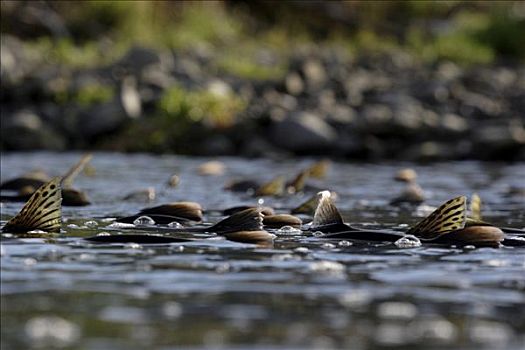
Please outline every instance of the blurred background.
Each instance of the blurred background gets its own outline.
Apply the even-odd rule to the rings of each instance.
[[[386,159],[423,160],[469,159],[525,160],[525,2],[517,1],[329,1],[227,1],[206,2],[174,1],[1,1],[1,150],[100,150],[208,155],[274,156],[327,155],[347,159],[376,160]]]

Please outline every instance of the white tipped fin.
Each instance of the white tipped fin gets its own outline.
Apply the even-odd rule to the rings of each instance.
[[[35,192],[17,215],[7,222],[3,229],[6,232],[26,232],[34,230],[42,230],[48,232],[60,232],[61,224],[61,207],[62,197],[60,184],[62,179],[58,177],[53,179],[49,182],[43,185]]]
[[[471,196],[470,207],[470,217],[475,220],[480,221],[482,220],[481,211],[482,206],[482,202],[480,196],[476,193],[475,193]]]
[[[318,193],[319,202],[315,212],[314,217],[312,224],[312,227],[322,226],[334,224],[342,224],[344,223],[341,215],[339,211],[332,200],[330,191],[322,191]]]

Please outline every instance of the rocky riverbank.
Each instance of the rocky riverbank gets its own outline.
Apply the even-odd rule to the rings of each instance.
[[[206,48],[187,50],[156,50],[135,46],[114,62],[94,68],[73,68],[53,63],[53,59],[34,53],[15,37],[3,34],[1,42],[1,149],[6,150],[50,149],[54,150],[87,149],[104,149],[130,151],[176,152],[194,154],[239,154],[249,156],[276,154],[320,154],[361,159],[480,159],[525,160],[525,67],[520,64],[492,65],[463,67],[448,61],[428,65],[402,51],[374,54],[349,55],[342,50],[307,48],[284,58],[277,53],[261,49],[254,57],[263,75],[243,77],[219,68],[214,51]]]

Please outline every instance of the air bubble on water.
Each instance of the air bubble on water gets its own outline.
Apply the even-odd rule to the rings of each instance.
[[[45,231],[36,229],[36,230],[29,231],[26,233],[31,234],[46,234],[47,232]]]
[[[170,222],[167,226],[171,228],[183,228],[183,225],[180,223],[176,221],[172,221],[174,222]]]
[[[408,326],[411,330],[410,336],[415,340],[424,341],[431,341],[431,342],[444,344],[452,342],[458,335],[458,331],[453,323],[440,316],[428,316],[420,319],[414,319]]]
[[[475,342],[480,344],[505,345],[509,343],[514,336],[514,332],[511,327],[505,324],[499,322],[482,320],[478,320],[473,322],[473,323],[470,327],[469,333],[471,340]]]
[[[310,264],[309,263],[308,269],[313,272],[319,272],[333,274],[340,274],[346,270],[344,269],[346,269],[344,265],[338,262],[332,261],[317,261]]]
[[[364,290],[356,289],[358,290],[351,290],[341,295],[338,299],[339,303],[345,307],[350,308],[356,308],[361,307],[370,303],[373,297],[368,291]]]
[[[98,226],[98,223],[96,221],[90,220],[91,221],[86,221],[84,224],[85,226],[89,228],[93,228]]]
[[[165,317],[166,317],[170,319],[174,319],[178,318],[182,315],[183,311],[181,304],[178,303],[173,301],[167,301],[163,306],[162,311]]]
[[[125,223],[118,222],[114,222],[107,226],[109,228],[133,228],[137,226],[135,224]]]
[[[418,311],[416,306],[414,304],[407,302],[402,302],[393,301],[389,302],[384,302],[379,304],[378,308],[377,313],[379,317],[384,319],[411,320],[416,316]]]
[[[325,243],[321,245],[321,248],[328,250],[331,250],[337,247],[334,244],[330,243]]]
[[[292,227],[293,226],[288,226],[284,226],[277,230],[276,233],[282,235],[298,235],[302,233],[302,232],[300,229]]]
[[[26,266],[32,266],[36,264],[37,262],[37,260],[33,258],[26,258],[23,260],[23,264]]]
[[[257,200],[259,206],[262,206],[264,203],[265,202],[263,198],[259,198],[258,201]]]
[[[469,250],[473,250],[477,248],[473,245],[467,245],[463,247],[464,249]]]
[[[110,236],[110,233],[109,233],[105,231],[101,231],[103,232],[99,232],[96,236]]]
[[[179,245],[178,246],[174,246],[170,248],[170,251],[175,252],[183,252],[185,248],[183,247],[185,246]]]
[[[116,218],[110,217],[108,218],[104,218],[99,221],[106,223],[107,222],[112,222],[116,220]]]
[[[394,244],[399,248],[412,248],[419,247],[422,245],[420,240],[416,237],[412,235],[407,235],[397,240]]]
[[[80,337],[80,328],[75,324],[62,318],[55,316],[38,316],[30,319],[25,325],[24,330],[27,337],[30,341],[39,347],[45,348],[50,347],[65,347],[72,344],[74,342]]]
[[[132,249],[141,249],[142,247],[143,246],[137,243],[131,242],[133,243],[128,243],[124,246],[127,248]]]
[[[272,257],[272,260],[275,261],[282,261],[297,260],[297,257],[291,254],[285,253],[287,254],[277,254]]]
[[[310,249],[306,247],[298,247],[294,249],[294,252],[298,254],[308,254],[310,251]]]
[[[229,271],[231,269],[230,264],[226,263],[221,263],[223,264],[219,264],[215,269],[216,272],[219,273],[225,273]]]
[[[95,260],[95,255],[87,253],[82,253],[78,256],[78,260],[83,261],[91,261]]]
[[[323,232],[319,231],[314,231],[312,234],[312,236],[317,237],[324,236],[325,234]]]
[[[68,223],[67,228],[74,229],[79,229],[79,226],[75,224],[69,224]]]
[[[345,240],[341,240],[343,241],[338,242],[338,246],[342,247],[346,247],[354,245],[353,244],[352,242]]]
[[[151,217],[147,216],[141,216],[134,220],[133,224],[137,226],[146,225],[155,225],[155,222]]]

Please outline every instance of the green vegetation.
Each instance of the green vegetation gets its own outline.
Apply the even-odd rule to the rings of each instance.
[[[20,38],[25,53],[39,64],[61,67],[60,78],[48,83],[54,101],[59,104],[74,104],[85,106],[106,102],[116,97],[118,76],[110,85],[95,81],[75,88],[71,80],[77,70],[108,67],[135,46],[158,49],[164,52],[191,53],[188,57],[200,57],[193,63],[200,64],[202,59],[207,76],[218,75],[228,81],[235,77],[261,82],[283,80],[294,57],[298,52],[317,52],[334,48],[351,56],[389,53],[393,51],[403,51],[412,55],[415,61],[430,64],[446,60],[465,65],[489,64],[502,60],[509,62],[525,62],[525,47],[522,43],[525,32],[525,3],[518,1],[347,1],[328,3],[321,2],[273,1],[242,2],[228,1],[96,1],[77,2],[55,1],[38,2],[39,10],[47,9],[54,19],[54,25],[47,24],[45,19],[26,21],[23,6],[36,6],[34,2],[1,1],[2,15],[1,32]],[[117,144],[132,139],[135,150],[157,150],[178,149],[196,142],[192,135],[206,136],[204,129],[223,132],[235,125],[247,102],[230,92],[210,88],[188,89],[176,84],[164,91],[162,97],[147,107],[147,116],[131,122],[121,139],[109,141]],[[201,127],[198,133],[192,133],[193,129]]]
[[[239,97],[229,92],[220,93],[210,88],[191,91],[176,85],[166,90],[158,105],[158,111],[146,119],[138,120],[131,124],[115,138],[103,141],[102,148],[126,149],[130,151],[141,151],[164,152],[176,150],[181,153],[194,153],[199,150],[199,144],[212,134],[223,133],[235,125],[235,118],[246,108],[246,103]],[[201,128],[204,124],[207,128]]]
[[[174,86],[166,90],[159,104],[161,113],[167,118],[171,120],[188,120],[192,122],[200,122],[205,123],[213,128],[226,128],[232,126],[234,123],[236,115],[244,109],[245,103],[238,97],[229,92],[199,91],[187,91],[178,86]]]
[[[60,80],[51,84],[54,89],[54,100],[59,104],[75,103],[81,106],[88,106],[106,102],[110,100],[115,96],[116,92],[114,87],[109,85],[104,85],[96,81],[91,82],[75,90],[69,88],[66,81]]]
[[[183,50],[194,48],[208,48],[213,50],[219,69],[240,77],[260,80],[279,78],[285,65],[269,66],[261,65],[252,48],[263,46],[278,53],[285,58],[296,45],[321,47],[336,44],[348,48],[352,53],[384,51],[399,49],[408,51],[428,62],[445,59],[467,64],[488,63],[501,57],[525,59],[525,49],[521,42],[525,31],[524,4],[517,1],[487,2],[481,1],[395,1],[388,2],[356,1],[341,4],[341,16],[335,18],[326,10],[293,2],[248,4],[241,6],[222,1],[192,2],[146,1],[88,1],[74,4],[60,1],[51,3],[53,10],[62,18],[70,36],[57,38],[44,32],[38,37],[28,38],[27,44],[37,49],[52,61],[77,68],[93,66],[113,60],[124,53],[132,45]],[[6,15],[2,25],[2,32],[17,32],[17,22],[10,19],[7,5],[3,5]]]

